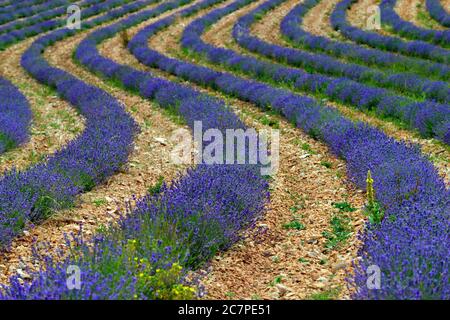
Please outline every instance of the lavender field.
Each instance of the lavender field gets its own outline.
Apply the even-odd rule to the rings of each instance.
[[[450,300],[450,0],[0,0],[0,275],[0,300]]]

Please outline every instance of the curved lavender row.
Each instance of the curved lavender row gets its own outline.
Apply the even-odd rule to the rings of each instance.
[[[5,49],[9,46],[21,40],[55,29],[59,27],[64,27],[66,24],[66,19],[62,18],[61,19],[57,19],[45,21],[4,34],[0,35],[0,51]],[[90,17],[100,12],[105,10],[114,8],[123,4],[133,1],[133,0],[100,1],[96,0],[86,0],[85,6],[86,4],[87,8],[82,11],[82,18],[85,19]]]
[[[417,97],[424,97],[428,99],[446,103],[450,102],[450,89],[447,82],[438,82],[422,79],[413,74],[407,73],[392,73],[388,74],[360,65],[347,63],[343,63],[326,55],[317,54],[313,54],[303,51],[272,44],[265,41],[255,36],[251,35],[250,26],[270,10],[271,10],[287,0],[268,0],[249,13],[238,19],[233,29],[233,36],[238,44],[251,51],[276,60],[281,63],[285,63],[303,68],[309,71],[323,73],[338,77],[343,77],[360,82],[366,83],[373,86],[396,90],[403,94],[408,95],[414,94]]]
[[[343,0],[336,5],[336,6],[330,17],[330,21],[333,28],[340,31],[345,37],[360,44],[364,44],[384,50],[432,60],[437,62],[449,64],[450,62],[450,51],[422,41],[404,41],[398,38],[381,35],[375,32],[370,32],[361,30],[349,24],[346,17],[347,11],[357,0]]]
[[[0,154],[28,140],[29,136],[29,127],[32,117],[32,113],[29,105],[26,99],[15,86],[5,79],[0,78]]]
[[[136,124],[118,101],[104,91],[90,85],[57,68],[50,66],[42,56],[43,50],[55,42],[76,34],[79,30],[71,30],[64,28],[52,32],[36,40],[24,54],[21,62],[23,67],[37,80],[55,88],[62,97],[77,108],[86,119],[86,127],[82,134],[64,148],[40,163],[22,172],[13,171],[5,174],[0,180],[0,247],[4,247],[31,222],[38,222],[45,219],[55,211],[72,205],[77,195],[92,188],[114,174],[126,163],[133,146],[133,139],[138,129]],[[96,12],[90,11],[92,15],[108,10],[104,15],[83,22],[81,31],[136,11],[159,0],[136,1],[113,10],[109,10],[124,1],[110,0],[100,6],[96,6]]]
[[[262,108],[277,111],[308,133],[324,141],[336,155],[346,159],[348,176],[358,187],[365,188],[367,171],[371,170],[375,179],[375,187],[378,200],[386,211],[386,218],[378,225],[368,225],[363,237],[364,245],[360,252],[362,259],[356,267],[356,273],[353,284],[358,290],[354,297],[360,299],[395,297],[401,299],[427,297],[445,299],[450,297],[449,274],[448,266],[450,262],[448,235],[450,231],[449,219],[450,207],[450,193],[434,167],[417,149],[396,141],[375,128],[359,123],[354,123],[345,118],[335,109],[321,105],[313,99],[296,95],[286,90],[276,89],[259,82],[248,80],[168,57],[148,48],[148,41],[150,37],[176,20],[177,16],[189,15],[189,12],[181,12],[150,25],[141,30],[129,43],[129,48],[141,62],[151,67],[156,67],[193,82],[214,88],[228,94],[253,103]],[[382,273],[382,290],[366,291],[366,267],[373,264],[379,265]],[[197,32],[199,42],[201,35],[209,24],[202,24],[197,20],[188,26],[185,32]],[[208,20],[216,19],[218,9],[200,19]],[[104,66],[96,69],[108,72]],[[79,47],[79,54],[87,49]],[[94,68],[96,64],[91,60],[90,66]]]
[[[58,6],[54,8],[50,9],[29,17],[25,19],[11,22],[0,26],[0,33],[5,33],[11,31],[15,31],[34,24],[48,20],[55,17],[65,15],[67,10],[68,5],[72,3],[78,5],[81,9],[89,4],[93,4],[102,2],[105,0],[88,0],[75,2],[66,0]]]
[[[219,10],[215,10],[214,13],[196,21],[187,28],[183,34],[181,43],[183,47],[192,50],[208,59],[213,63],[222,65],[260,79],[265,82],[269,79],[274,85],[284,84],[297,91],[308,92],[314,92],[325,96],[329,99],[353,106],[364,112],[374,110],[379,116],[399,119],[411,129],[416,129],[425,137],[434,137],[450,145],[450,105],[433,103],[429,101],[419,102],[401,96],[397,96],[384,89],[371,87],[345,78],[334,78],[316,74],[307,73],[301,70],[287,67],[273,63],[261,61],[250,56],[241,55],[229,49],[219,48],[203,42],[198,35],[206,25],[211,25],[223,16],[230,13],[247,4],[251,0],[239,0]],[[234,32],[239,34],[239,28],[234,28]],[[171,70],[171,66],[169,65],[163,68]]]
[[[442,25],[446,27],[450,27],[450,16],[440,2],[440,0],[426,0],[426,7],[431,17]]]
[[[403,20],[394,10],[397,0],[383,0],[379,5],[381,13],[381,22],[392,28],[395,32],[404,37],[409,39],[425,41],[448,48],[450,45],[450,30],[436,30],[421,28],[408,21]]]
[[[160,194],[141,198],[133,210],[129,209],[117,226],[113,225],[107,234],[96,235],[92,243],[80,243],[76,250],[77,254],[68,257],[61,263],[47,258],[40,272],[31,272],[33,282],[22,284],[18,276],[12,276],[10,286],[0,286],[0,299],[155,299],[154,291],[159,288],[139,282],[139,274],[154,274],[156,269],[169,270],[175,262],[187,269],[194,269],[212,257],[217,251],[226,249],[239,239],[241,230],[252,225],[262,213],[268,200],[268,184],[258,173],[255,166],[243,165],[202,165],[188,171],[186,175],[173,182],[170,187],[164,186]],[[163,108],[176,109],[192,129],[194,121],[202,121],[203,129],[215,128],[220,130],[246,128],[237,116],[231,112],[224,102],[182,85],[154,77],[149,73],[138,71],[100,56],[95,45],[132,25],[168,10],[190,2],[191,0],[165,2],[156,9],[141,12],[91,34],[80,45],[77,56],[105,77],[118,80],[130,91],[138,90],[143,97],[154,100]],[[76,265],[83,269],[81,290],[69,290],[66,284],[68,265]],[[130,265],[129,261],[147,261],[148,265]],[[166,226],[178,226],[171,233]]]
[[[388,52],[376,49],[368,48],[351,43],[340,42],[321,36],[317,36],[309,32],[302,28],[303,18],[311,9],[323,0],[306,0],[295,6],[283,19],[280,26],[281,33],[290,41],[304,49],[316,52],[320,52],[340,58],[345,58],[349,61],[368,65],[375,68],[383,68],[389,70],[397,70],[401,72],[413,72],[425,77],[438,77],[443,80],[448,81],[450,76],[450,67],[444,64],[437,63],[410,57],[403,56]]]
[[[4,13],[5,11],[16,10],[25,7],[41,4],[44,2],[50,2],[47,0],[24,0],[20,1],[11,1],[8,3],[2,4],[0,7],[0,13]]]
[[[25,17],[34,15],[41,12],[61,5],[67,2],[67,0],[56,0],[43,3],[34,6],[30,6],[18,9],[12,9],[0,14],[0,25],[20,18],[25,18]]]

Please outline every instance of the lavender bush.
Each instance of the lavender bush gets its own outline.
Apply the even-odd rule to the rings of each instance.
[[[417,26],[411,22],[403,20],[394,10],[397,0],[384,0],[380,3],[381,17],[381,22],[389,27],[397,33],[402,36],[409,39],[425,41],[448,48],[450,47],[450,30],[435,30],[422,28]]]

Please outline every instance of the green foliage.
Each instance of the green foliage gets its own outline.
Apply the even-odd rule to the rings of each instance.
[[[340,288],[331,288],[333,289],[328,289],[324,291],[312,294],[309,298],[311,300],[333,300],[338,298],[340,292]]]
[[[105,225],[104,224],[100,224],[96,229],[96,232],[94,233],[98,234],[103,235],[107,233],[108,231],[108,227]]]
[[[279,129],[280,127],[280,125],[278,120],[274,119],[268,115],[265,115],[259,118],[259,119],[262,124],[268,126],[272,127],[270,128]]]
[[[325,265],[327,263],[327,259],[321,259],[319,262],[320,265]]]
[[[43,219],[45,219],[52,215],[53,211],[58,207],[58,203],[57,202],[54,198],[49,195],[41,195],[36,201],[34,204],[33,211],[40,212],[41,214]]]
[[[300,210],[304,209],[306,205],[305,206],[305,201],[306,199],[302,196],[299,195],[295,193],[294,194],[290,194],[290,198],[294,201],[294,205],[290,207],[290,209],[291,213],[295,214]]]
[[[374,187],[373,185],[374,181],[371,175],[371,171],[369,170],[368,170],[366,182],[366,192],[369,205],[372,205],[375,201],[375,192]]]
[[[25,228],[25,221],[23,215],[18,211],[16,211],[11,213],[11,221],[15,222],[14,223],[13,228],[12,228],[14,232],[19,232]]]

